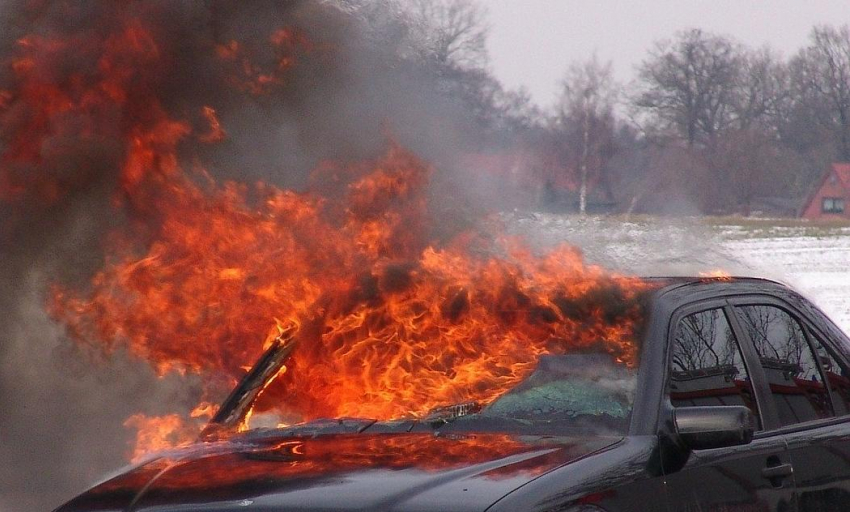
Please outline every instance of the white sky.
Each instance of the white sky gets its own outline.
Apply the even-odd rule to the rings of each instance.
[[[488,8],[491,27],[489,46],[492,65],[496,75],[508,88],[527,87],[536,103],[546,106],[554,101],[558,84],[570,63],[587,59],[595,52],[601,62],[612,61],[617,79],[624,83],[633,78],[635,65],[641,61],[656,40],[671,37],[678,30],[696,27],[731,37],[744,44],[755,47],[769,45],[787,57],[806,43],[812,26],[818,24],[840,25],[850,23],[850,0],[483,0],[479,0]]]

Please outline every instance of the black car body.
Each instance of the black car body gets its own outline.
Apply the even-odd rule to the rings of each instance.
[[[561,433],[514,432],[511,428],[466,429],[458,422],[445,428],[425,422],[403,421],[378,423],[355,419],[335,419],[282,429],[266,429],[217,441],[209,441],[159,456],[104,482],[66,504],[58,511],[402,511],[406,512],[629,511],[817,511],[850,509],[850,362],[847,337],[808,301],[779,283],[755,279],[692,279],[666,279],[654,293],[643,342],[632,410],[625,431],[601,429],[589,436],[568,429]],[[229,400],[237,402],[251,386],[244,387]]]

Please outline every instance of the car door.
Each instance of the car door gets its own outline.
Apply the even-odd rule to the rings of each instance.
[[[798,508],[802,512],[844,511],[850,509],[850,403],[850,375],[839,340],[828,335],[824,327],[825,320],[814,315],[821,315],[813,309],[806,315],[782,300],[766,297],[748,297],[735,300],[735,311],[744,329],[752,340],[768,376],[771,390],[771,398],[776,405],[780,423],[775,433],[786,440],[794,471]]]
[[[691,305],[677,312],[672,319],[668,343],[667,399],[670,407],[742,405],[749,407],[760,423],[755,438],[749,445],[707,450],[696,450],[691,453],[685,466],[678,471],[665,471],[667,496],[671,511],[776,511],[789,512],[795,510],[793,477],[790,472],[790,459],[782,436],[769,435],[768,430],[774,421],[775,411],[763,404],[765,389],[762,373],[741,335],[731,307],[725,300]]]

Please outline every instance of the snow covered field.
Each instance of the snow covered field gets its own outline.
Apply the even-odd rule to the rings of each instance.
[[[510,231],[528,238],[532,243],[541,248],[565,242],[580,247],[589,261],[623,272],[644,275],[690,275],[722,269],[732,274],[770,278],[790,285],[814,301],[846,332],[850,332],[850,227],[812,225],[798,221],[779,220],[679,219],[653,218],[624,219],[616,217],[590,217],[583,219],[575,216],[515,212],[504,216]]]
[[[795,233],[793,228],[786,228],[771,236],[737,236],[734,232],[724,231],[723,247],[728,251],[736,253],[754,269],[769,268],[777,278],[791,285],[818,304],[845,332],[850,332],[850,228],[835,229],[830,233]]]

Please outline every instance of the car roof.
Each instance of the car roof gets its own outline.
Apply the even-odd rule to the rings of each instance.
[[[654,297],[655,304],[664,304],[668,313],[673,311],[668,308],[709,299],[742,295],[767,295],[785,300],[792,303],[807,302],[804,296],[785,284],[768,279],[742,276],[718,277],[687,276],[678,277],[646,278],[647,282],[659,284]]]
[[[685,295],[708,293],[715,295],[728,295],[748,293],[787,294],[797,295],[788,285],[775,281],[763,278],[739,276],[677,276],[673,277],[652,277],[644,278],[647,282],[660,284],[656,296],[670,298]]]

